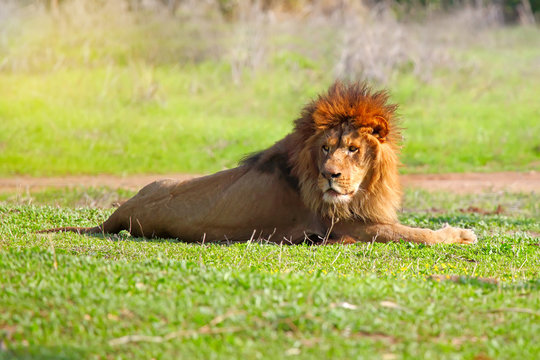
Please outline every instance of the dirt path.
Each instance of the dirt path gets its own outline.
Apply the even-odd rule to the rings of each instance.
[[[486,191],[531,192],[540,193],[540,172],[531,171],[526,173],[510,172],[488,173],[431,174],[423,174],[401,175],[401,181],[405,187],[414,188],[420,188],[433,191],[438,190],[452,191],[458,193],[472,193]],[[89,187],[104,186],[112,188],[125,188],[133,190],[138,190],[143,186],[157,179],[170,178],[185,180],[195,177],[197,175],[181,174],[151,175],[115,176],[109,175],[50,177],[39,178],[35,177],[22,177],[0,178],[0,192],[35,191],[52,187],[71,187],[78,186]]]
[[[401,177],[402,183],[405,187],[420,188],[428,190],[443,190],[458,193],[473,193],[485,191],[497,191],[520,192],[530,193],[531,192],[540,193],[540,172],[531,171],[526,173],[516,172],[478,173],[433,174],[418,174],[404,175]]]

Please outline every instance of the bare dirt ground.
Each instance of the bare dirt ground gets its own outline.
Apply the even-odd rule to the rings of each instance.
[[[419,188],[432,191],[448,191],[462,194],[488,191],[529,192],[540,193],[540,172],[530,171],[532,172],[467,173],[443,174],[410,174],[401,176],[402,185],[408,188]],[[192,174],[151,174],[147,175],[116,176],[110,175],[84,176],[44,177],[20,177],[0,178],[0,192],[36,191],[48,188],[75,187],[98,187],[123,188],[136,190],[157,179],[171,178],[181,180],[187,180],[197,176]]]

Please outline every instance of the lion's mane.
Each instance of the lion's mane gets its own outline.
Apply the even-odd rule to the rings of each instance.
[[[384,91],[373,92],[366,84],[345,84],[337,81],[327,92],[305,106],[299,119],[295,120],[295,128],[290,137],[289,159],[292,175],[298,179],[301,196],[306,205],[322,217],[333,219],[359,219],[366,222],[381,223],[391,223],[397,221],[397,213],[401,200],[401,189],[398,178],[400,130],[396,113],[397,105],[388,103],[389,94]],[[319,173],[316,162],[321,150],[315,146],[316,138],[325,130],[338,126],[345,122],[351,124],[360,132],[367,133],[371,136],[364,136],[365,141],[369,141],[373,152],[369,168],[359,190],[355,195],[352,201],[338,206],[324,202],[322,192],[316,183]]]

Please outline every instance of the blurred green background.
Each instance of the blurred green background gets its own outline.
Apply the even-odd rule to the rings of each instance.
[[[337,79],[368,81],[374,88],[390,88],[393,101],[399,103],[404,128],[403,171],[425,173],[540,169],[540,34],[534,13],[539,3],[531,0],[528,13],[513,1],[483,2],[427,1],[366,2],[344,1],[189,1],[50,1],[0,2],[0,176],[30,175],[171,173],[176,172],[207,173],[234,166],[243,155],[265,148],[289,132],[303,105]]]

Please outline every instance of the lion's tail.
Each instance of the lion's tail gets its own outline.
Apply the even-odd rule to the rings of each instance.
[[[43,233],[64,232],[74,232],[80,234],[97,234],[102,233],[104,232],[102,226],[97,226],[95,227],[62,227],[43,230],[37,231],[37,233]]]
[[[119,218],[118,212],[114,212],[106,221],[99,225],[94,227],[62,227],[54,228],[43,230],[38,231],[37,233],[45,233],[68,232],[74,232],[80,234],[116,234],[125,229],[121,221],[119,221],[120,217]]]

